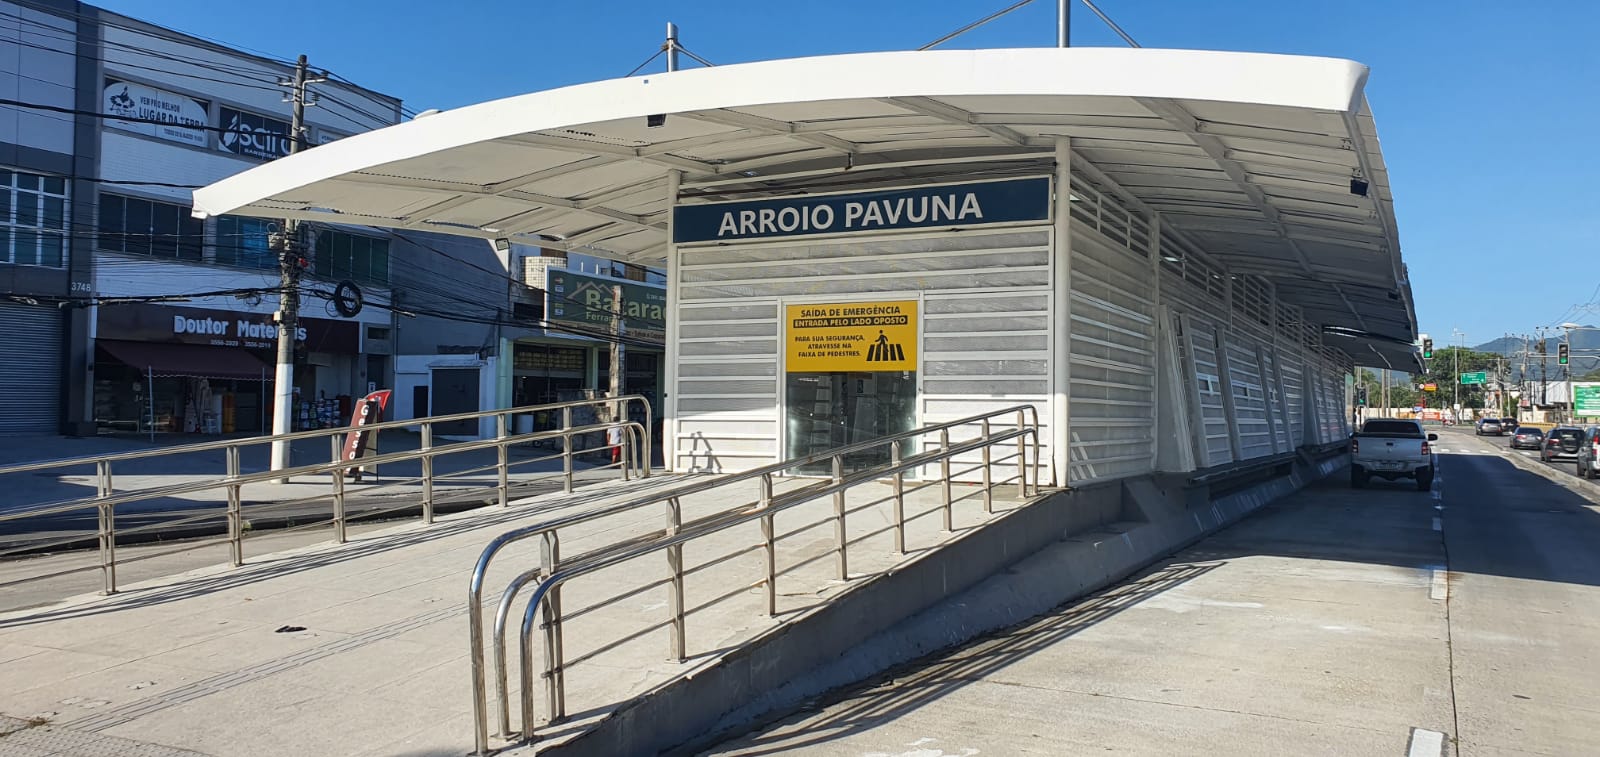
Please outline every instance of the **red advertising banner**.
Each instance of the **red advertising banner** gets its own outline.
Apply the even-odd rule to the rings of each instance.
[[[351,425],[343,450],[342,459],[346,461],[353,461],[364,455],[369,445],[375,437],[377,432],[360,430],[364,425],[382,423],[385,409],[393,391],[385,389],[372,392],[362,399],[354,409]],[[346,469],[346,476],[360,480],[361,471],[357,468]]]

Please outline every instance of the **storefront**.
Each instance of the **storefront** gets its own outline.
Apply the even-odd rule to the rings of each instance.
[[[94,360],[95,424],[103,432],[238,434],[263,433],[271,429],[273,365],[276,359],[276,329],[266,314],[141,304],[100,307]],[[302,317],[299,328],[295,372],[296,411],[293,415],[295,430],[343,425],[349,416],[353,396],[359,396],[359,330],[355,322]]]

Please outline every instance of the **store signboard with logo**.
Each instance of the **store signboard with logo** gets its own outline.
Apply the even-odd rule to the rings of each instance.
[[[917,362],[917,300],[901,301],[831,303],[786,306],[786,373],[807,373],[915,371]]]
[[[97,326],[96,339],[190,344],[249,349],[274,349],[277,343],[277,328],[268,314],[141,304],[102,306]],[[309,351],[348,354],[359,352],[359,330],[357,322],[301,317],[297,337],[302,347]]]
[[[271,160],[286,156],[290,153],[291,137],[291,126],[289,122],[224,106],[220,108],[220,122],[221,128],[219,143],[223,150],[238,155],[266,160]]]
[[[141,84],[108,78],[104,86],[102,106],[104,113],[113,117],[106,120],[107,125],[117,129],[200,147],[208,146],[209,103],[204,101]]]
[[[621,286],[624,332],[630,336],[664,340],[666,299],[664,287],[654,286],[612,278],[585,275],[562,269],[548,269],[546,279],[547,305],[547,320],[583,326],[585,330],[603,336],[611,331],[614,295],[612,287]]]

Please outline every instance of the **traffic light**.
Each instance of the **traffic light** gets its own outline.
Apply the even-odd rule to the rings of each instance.
[[[1431,338],[1424,338],[1422,344],[1422,355],[1423,359],[1428,360],[1433,358],[1433,342]]]
[[[1358,387],[1356,394],[1356,398],[1358,406],[1366,406],[1368,401],[1368,391],[1366,387]]]
[[[1569,365],[1570,352],[1569,343],[1563,342],[1558,345],[1558,364],[1563,365]]]

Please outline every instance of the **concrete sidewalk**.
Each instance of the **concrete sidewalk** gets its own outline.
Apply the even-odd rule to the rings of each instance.
[[[43,608],[0,615],[0,711],[18,731],[0,741],[8,750],[48,739],[79,744],[59,754],[117,752],[147,754],[276,755],[290,754],[419,755],[463,754],[471,749],[473,734],[464,593],[472,565],[486,542],[500,532],[540,519],[624,500],[672,484],[669,476],[594,485],[571,495],[549,494],[521,501],[512,509],[488,508],[448,515],[431,527],[409,524],[361,535],[348,544],[305,547],[253,559],[243,568],[213,567],[140,584],[112,597],[88,595]],[[849,499],[850,583],[836,579],[829,497],[778,515],[779,617],[766,618],[757,523],[722,531],[685,547],[689,661],[668,662],[664,555],[645,557],[575,580],[563,590],[568,721],[544,732],[557,739],[578,732],[627,699],[704,668],[752,637],[827,600],[841,589],[892,568],[985,522],[978,487],[956,486],[955,533],[940,532],[937,486],[908,493],[908,557],[893,555],[888,485],[872,484],[854,489]],[[652,507],[562,531],[562,552],[568,560],[606,544],[654,532],[664,526],[664,513]],[[524,541],[507,550],[492,567],[485,596],[495,597],[511,577],[537,562],[537,547]],[[749,488],[684,499],[686,522],[755,499],[754,481]],[[997,510],[1015,507],[1014,487],[996,487]]]

